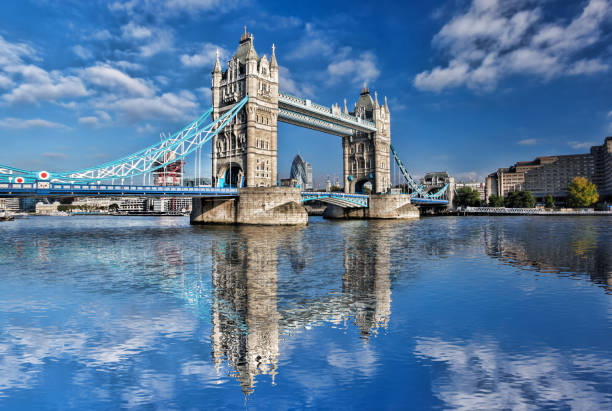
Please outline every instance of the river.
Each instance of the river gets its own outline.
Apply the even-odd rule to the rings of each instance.
[[[80,217],[35,217],[0,223],[0,409],[196,409],[219,408],[281,409],[309,407],[331,409],[409,408],[414,409],[612,409],[612,217],[439,217],[407,222],[389,221],[327,221],[315,216],[307,227],[190,226],[187,218],[84,216]]]

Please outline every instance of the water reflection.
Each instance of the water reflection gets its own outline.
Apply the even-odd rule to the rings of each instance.
[[[612,379],[612,362],[607,358],[577,350],[568,354],[551,348],[514,353],[505,351],[494,338],[483,338],[466,341],[456,340],[449,341],[439,338],[416,338],[415,356],[425,360],[432,361],[437,365],[437,376],[432,382],[432,392],[445,403],[445,408],[458,410],[525,409],[562,409],[593,410],[612,409],[612,399],[606,392]]]
[[[352,398],[377,392],[392,396],[405,377],[423,390],[410,395],[436,398],[423,406],[465,409],[554,407],[601,408],[610,407],[612,364],[608,347],[612,301],[596,287],[567,287],[580,283],[560,280],[525,294],[522,287],[542,272],[556,272],[610,287],[612,231],[608,220],[572,219],[426,219],[416,222],[359,221],[336,223],[315,220],[309,227],[178,227],[144,219],[51,219],[0,227],[0,402],[0,406],[16,404],[2,401],[35,392],[43,400],[58,388],[49,381],[70,379],[61,394],[82,409],[95,402],[113,408],[129,407],[188,408],[194,402],[181,402],[180,397],[221,399],[230,408],[243,406],[245,393],[250,404],[273,402],[276,395],[288,397],[271,408],[295,408],[316,398],[337,398],[336,403],[308,403],[326,409],[353,405]],[[536,271],[517,279],[517,267]],[[363,400],[361,408],[374,408],[379,403]],[[573,313],[589,312],[588,321]],[[564,302],[571,295],[572,307]]]
[[[245,394],[252,392],[257,374],[269,374],[274,382],[279,360],[279,343],[283,335],[326,322],[338,324],[352,320],[366,339],[380,328],[387,326],[391,312],[390,247],[388,236],[376,236],[365,226],[356,231],[342,230],[336,234],[342,242],[344,273],[340,276],[330,276],[324,287],[331,291],[326,293],[318,293],[322,283],[308,284],[308,280],[300,275],[316,252],[309,248],[304,254],[297,245],[304,244],[304,228],[238,227],[230,238],[220,234],[211,244],[213,297],[212,312],[212,356],[217,367],[226,360],[230,365]],[[279,285],[279,267],[286,256],[293,271],[285,273]],[[361,247],[355,247],[359,242],[369,238]],[[282,305],[280,299],[286,300]]]
[[[511,265],[528,268],[543,272],[562,273],[568,275],[588,275],[591,281],[604,286],[608,292],[612,292],[612,234],[606,221],[585,217],[580,219],[552,221],[547,219],[531,219],[521,224],[490,224],[485,227],[484,235],[486,253]]]

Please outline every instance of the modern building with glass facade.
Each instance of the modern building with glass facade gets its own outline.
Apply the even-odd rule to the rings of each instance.
[[[304,161],[304,159],[298,154],[294,159],[291,167],[290,178],[296,180],[299,186],[305,190],[312,190],[313,188],[312,168],[310,163]]]

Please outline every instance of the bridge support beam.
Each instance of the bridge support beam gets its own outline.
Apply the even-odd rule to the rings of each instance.
[[[345,208],[329,204],[322,217],[332,219],[419,219],[419,212],[418,208],[411,204],[409,195],[397,195],[383,194],[381,195],[369,195],[369,208]]]
[[[239,224],[262,225],[306,225],[308,221],[308,213],[301,204],[301,194],[299,188],[275,187],[259,187],[257,188],[247,188],[239,189],[239,197],[230,199],[206,198],[194,198],[190,220],[191,224]]]

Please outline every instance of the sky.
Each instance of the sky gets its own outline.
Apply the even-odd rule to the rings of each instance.
[[[217,48],[225,62],[235,52],[244,26],[253,34],[258,55],[269,54],[274,43],[280,70],[280,90],[329,106],[346,98],[351,108],[364,84],[390,102],[392,142],[410,172],[417,176],[429,171],[447,170],[459,180],[480,180],[498,168],[544,155],[583,153],[612,134],[612,0],[436,0],[400,2],[342,1],[310,2],[210,0],[132,0],[128,1],[6,0],[0,4],[0,164],[35,170],[64,171],[104,163],[159,141],[160,134],[177,131],[209,108],[211,75]],[[297,152],[312,164],[315,187],[329,177],[342,177],[341,141],[338,137],[279,123],[279,178],[288,177],[292,159]],[[188,162],[187,175],[193,174],[193,161]],[[210,167],[205,165],[204,175],[210,176]]]

